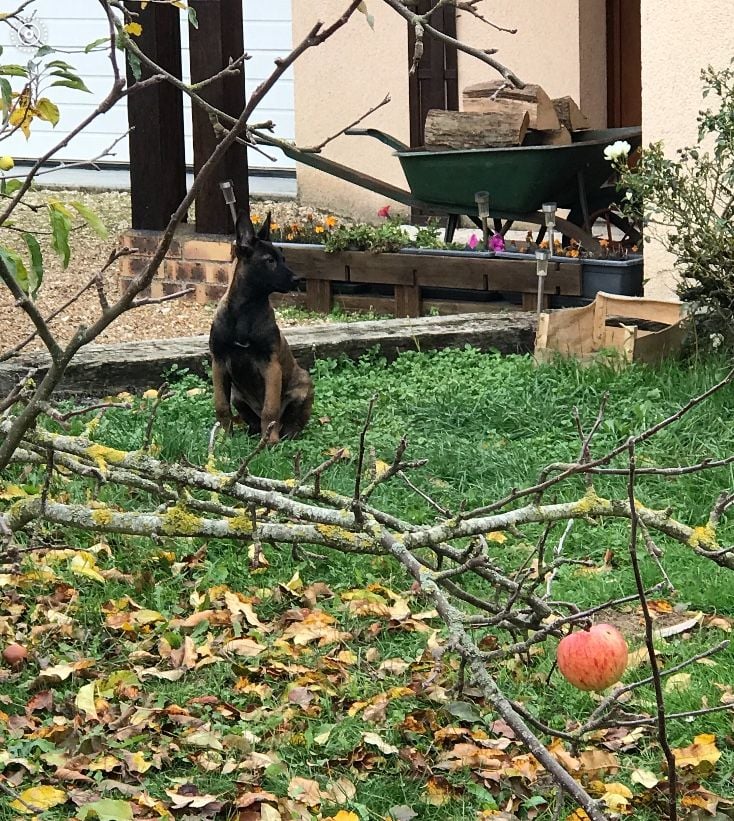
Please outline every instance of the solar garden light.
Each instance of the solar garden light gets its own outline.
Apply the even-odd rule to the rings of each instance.
[[[233,222],[233,226],[236,226],[237,220],[237,215],[234,190],[232,180],[227,180],[219,183],[219,185],[226,204],[229,207]]]
[[[548,265],[550,257],[549,251],[545,249],[540,249],[535,252],[536,260],[536,271],[538,279],[537,304],[537,315],[539,319],[542,308],[543,302],[544,282],[548,272]]]
[[[555,202],[542,203],[542,209],[545,220],[545,225],[547,229],[549,250],[552,256],[554,249],[554,236],[555,220],[557,205]]]
[[[479,191],[475,193],[475,201],[477,206],[478,214],[482,224],[483,236],[483,244],[484,250],[488,250],[489,242],[489,229],[488,225],[489,211],[489,191]]]

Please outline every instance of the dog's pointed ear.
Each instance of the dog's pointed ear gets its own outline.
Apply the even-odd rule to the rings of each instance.
[[[262,225],[257,234],[258,239],[269,242],[270,240],[271,210],[270,212],[269,210]]]
[[[256,239],[255,232],[248,212],[243,210],[239,212],[237,220],[235,234],[236,232],[236,239],[235,243],[237,256],[241,256],[251,253],[254,244]]]

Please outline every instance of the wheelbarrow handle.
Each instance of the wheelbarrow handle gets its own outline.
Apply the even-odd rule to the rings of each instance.
[[[382,142],[397,151],[404,151],[409,150],[409,146],[398,139],[378,129],[372,128],[351,128],[343,132],[347,135],[356,136],[370,136]]]

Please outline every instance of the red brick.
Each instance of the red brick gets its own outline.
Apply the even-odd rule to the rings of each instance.
[[[221,262],[230,262],[232,255],[232,243],[222,239],[202,239],[198,238],[185,241],[183,245],[183,258],[186,260],[196,260]]]

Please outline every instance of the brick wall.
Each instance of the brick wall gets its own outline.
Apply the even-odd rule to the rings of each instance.
[[[158,298],[180,291],[190,285],[195,291],[183,298],[194,300],[201,304],[217,302],[226,291],[232,272],[231,241],[218,235],[194,234],[192,228],[183,225],[174,239],[164,260],[150,286],[142,295]],[[141,273],[150,260],[160,240],[160,231],[130,230],[121,235],[120,244],[124,247],[137,249],[136,253],[121,258],[119,281],[121,290],[125,290],[135,276]]]

